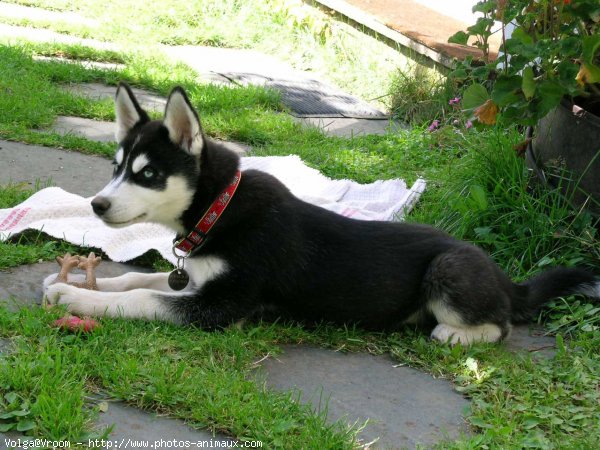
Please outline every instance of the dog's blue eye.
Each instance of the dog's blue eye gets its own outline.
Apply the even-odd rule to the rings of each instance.
[[[151,168],[147,167],[142,171],[144,178],[149,179],[153,178],[155,175],[155,171]]]

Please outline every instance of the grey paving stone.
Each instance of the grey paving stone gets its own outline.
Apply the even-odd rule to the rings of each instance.
[[[198,445],[189,445],[188,448],[232,448],[232,439],[222,435],[214,435],[208,431],[195,429],[188,426],[180,420],[158,416],[118,402],[108,402],[108,410],[104,413],[100,413],[96,425],[99,430],[115,425],[109,437],[114,443],[123,442],[130,440],[140,443],[147,442],[146,448],[158,448],[162,442],[162,448],[176,448],[174,444],[169,446],[164,442],[171,441],[195,443]],[[186,444],[178,446],[185,448]]]
[[[10,310],[15,310],[22,306],[39,305],[43,296],[42,287],[43,280],[50,274],[57,273],[60,269],[56,262],[45,262],[41,263],[20,266],[0,271],[0,302],[6,304]],[[150,272],[147,268],[104,260],[98,267],[97,272],[98,278],[118,276],[128,272]],[[82,273],[75,270],[73,273]]]
[[[114,130],[115,126],[113,122],[106,122],[96,121],[89,119],[66,116],[59,116],[53,125],[53,130],[61,134],[73,134],[84,137],[88,139],[103,142],[114,142]],[[225,141],[219,141],[228,148],[241,155],[245,155],[251,152],[251,147],[245,144],[239,142]]]
[[[335,87],[314,78],[309,74],[295,69],[289,65],[267,55],[251,50],[226,49],[196,46],[179,46],[175,47],[163,46],[165,53],[175,59],[183,62],[201,74],[206,73],[216,73],[233,82],[243,85],[258,85],[280,90],[282,94],[282,102],[299,116],[382,117],[387,116],[360,99],[350,95]]]
[[[94,195],[108,182],[112,173],[112,166],[109,159],[51,148],[0,140],[0,159],[2,163],[0,167],[0,185],[5,185],[9,183],[23,183],[33,187],[38,181],[42,187],[49,185],[58,186],[70,192],[87,197]]]
[[[514,327],[508,339],[504,343],[507,349],[514,352],[528,352],[535,357],[552,358],[556,353],[556,340],[554,336],[548,336],[543,328],[537,325],[522,325]]]
[[[70,116],[58,116],[52,126],[52,130],[60,134],[71,134],[83,137],[93,141],[104,142],[115,142],[115,124],[112,122],[98,121],[89,119]]]
[[[318,118],[312,117],[310,118],[295,118],[295,120],[306,126],[310,126],[319,128],[325,133],[329,135],[344,137],[350,137],[364,135],[383,135],[395,132],[404,127],[398,123],[394,121],[387,120],[343,118]]]
[[[454,390],[448,381],[434,379],[428,375],[407,367],[394,367],[394,362],[387,357],[364,354],[344,354],[324,349],[301,346],[286,346],[283,354],[276,359],[266,360],[260,370],[259,379],[266,379],[267,388],[278,390],[300,390],[302,402],[309,403],[318,411],[326,410],[329,420],[345,420],[349,423],[369,421],[366,427],[358,436],[366,443],[378,439],[372,448],[415,448],[417,444],[431,445],[445,438],[452,438],[468,431],[462,415],[470,403]]]
[[[214,434],[206,430],[194,429],[180,420],[159,416],[127,405],[119,402],[109,402],[107,412],[99,414],[93,428],[100,433],[109,427],[113,427],[103,447],[101,439],[83,442],[91,448],[121,448],[125,449],[138,448],[232,448],[236,447],[235,440],[221,434]],[[7,433],[0,433],[0,448],[5,449],[5,439],[28,439],[16,431]]]
[[[116,92],[116,87],[97,83],[75,83],[73,84],[63,86],[63,88],[76,94],[94,99],[103,99],[105,98],[114,99]],[[136,88],[132,88],[138,102],[144,109],[163,112],[165,107],[167,99],[157,94],[144,90]],[[113,136],[112,140],[114,140],[114,131],[113,132]],[[114,124],[111,124],[114,130]]]
[[[388,118],[386,114],[374,108],[364,101],[337,88],[317,80],[309,78],[300,73],[292,78],[286,77],[276,77],[266,72],[256,73],[249,73],[237,71],[221,72],[222,75],[235,82],[242,85],[257,85],[277,90],[281,93],[281,102],[290,109],[292,114],[298,117],[343,117],[369,119],[377,118],[382,119]]]

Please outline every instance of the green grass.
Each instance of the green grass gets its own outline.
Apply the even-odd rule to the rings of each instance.
[[[323,416],[313,414],[309,408],[292,401],[289,394],[267,393],[253,378],[253,363],[265,352],[277,353],[276,347],[266,339],[261,337],[273,331],[267,326],[242,331],[232,328],[222,333],[212,333],[154,323],[131,322],[119,320],[103,321],[101,328],[89,336],[66,334],[47,326],[61,314],[34,309],[23,309],[14,315],[0,309],[2,335],[11,339],[12,352],[0,360],[0,390],[13,393],[13,402],[4,401],[4,408],[10,411],[24,411],[28,414],[6,418],[3,422],[18,424],[26,417],[35,432],[50,439],[76,442],[87,437],[89,423],[98,411],[98,405],[88,399],[90,392],[101,390],[113,398],[127,401],[136,406],[182,418],[192,425],[223,431],[243,439],[261,440],[270,448],[351,448],[352,432],[337,425],[326,425]],[[249,338],[258,331],[258,339]]]
[[[390,112],[400,121],[414,125],[428,125],[434,120],[445,121],[450,112],[448,101],[455,96],[456,89],[441,75],[437,72],[415,63],[406,67],[398,68],[393,75],[389,90],[389,104]]]
[[[557,300],[539,319],[557,339],[557,355],[553,360],[535,359],[528,353],[513,354],[501,345],[448,346],[430,342],[425,331],[409,329],[383,334],[323,326],[311,331],[292,324],[251,324],[214,333],[156,323],[102,319],[102,328],[90,335],[66,334],[48,326],[60,313],[27,307],[15,313],[0,307],[0,336],[10,341],[11,351],[0,358],[0,430],[16,426],[34,436],[75,441],[87,437],[99,405],[89,395],[98,392],[143,408],[181,418],[194,426],[210,428],[245,440],[261,439],[267,448],[352,448],[355,431],[341,423],[326,425],[323,417],[296,403],[290,394],[273,393],[254,381],[255,362],[268,355],[277,355],[282,344],[308,344],[349,351],[388,353],[399,362],[453,381],[458,391],[471,398],[471,410],[466,417],[473,435],[440,444],[440,448],[595,448],[600,437],[598,416],[600,359],[600,326],[597,306],[579,297]],[[44,131],[58,115],[67,114],[111,121],[114,117],[111,101],[93,101],[65,92],[60,85],[72,82],[100,82],[115,85],[120,79],[165,95],[176,83],[185,87],[202,116],[205,128],[211,136],[250,143],[257,155],[286,155],[293,152],[331,178],[349,178],[362,182],[401,177],[411,182],[421,175],[428,180],[428,189],[408,220],[429,223],[483,246],[510,275],[520,281],[552,265],[581,265],[600,271],[600,247],[597,236],[598,223],[584,213],[571,211],[561,196],[538,186],[512,148],[522,139],[515,129],[470,130],[449,126],[431,134],[423,126],[385,136],[334,138],[300,126],[283,114],[276,94],[255,88],[229,88],[199,85],[191,70],[162,60],[148,51],[106,52],[79,46],[25,43],[15,46],[0,46],[0,137],[111,156],[115,145],[93,143],[81,138],[66,138]],[[245,47],[261,48],[252,27],[223,30],[198,27],[190,34],[188,29],[206,23],[218,12],[248,25],[264,18],[265,10],[249,11],[243,2],[227,2],[206,17],[194,16],[192,24],[180,24],[179,10],[173,14],[174,25],[155,24],[154,40],[222,33],[218,43],[230,45],[243,38]],[[37,233],[28,233],[18,240],[0,244],[0,269],[52,258],[72,247]],[[107,71],[88,69],[76,64],[33,61],[34,54],[125,63],[125,70]],[[18,186],[1,186],[0,208],[13,207],[32,193]],[[280,19],[276,13],[262,32],[266,33],[298,32],[297,36],[280,38],[286,44],[306,34],[301,23],[269,28]],[[96,15],[106,25],[112,4],[100,11],[96,2],[76,2],[83,13]],[[158,258],[150,256],[139,263],[165,265]],[[70,2],[35,2],[65,9]],[[149,17],[144,2],[141,23]],[[106,39],[116,37],[109,26]],[[301,58],[302,48],[292,58]]]
[[[236,48],[252,48],[288,61],[297,68],[315,73],[320,78],[326,78],[346,90],[368,100],[378,101],[386,97],[390,76],[397,67],[406,63],[406,59],[386,44],[358,32],[351,26],[333,19],[330,15],[308,6],[299,0],[263,0],[259,1],[217,0],[195,0],[183,3],[175,0],[155,0],[140,2],[133,0],[108,0],[101,2],[91,0],[67,1],[39,0],[11,0],[10,3],[37,6],[56,11],[71,11],[95,20],[99,26],[53,20],[11,19],[0,14],[0,22],[48,29],[81,37],[121,43],[127,47],[151,48],[157,44],[180,45],[203,45]],[[135,26],[131,26],[131,17],[136,17]]]
[[[412,220],[429,223],[446,230],[458,238],[472,241],[486,249],[499,264],[515,279],[522,279],[530,276],[549,266],[560,265],[568,266],[583,265],[597,271],[600,266],[600,247],[598,243],[598,221],[584,211],[575,211],[570,208],[566,199],[556,191],[549,191],[536,180],[526,168],[523,159],[517,157],[513,149],[522,137],[516,130],[497,130],[469,133],[469,138],[463,147],[464,155],[453,164],[448,177],[440,179],[440,189],[430,190],[412,215]]]

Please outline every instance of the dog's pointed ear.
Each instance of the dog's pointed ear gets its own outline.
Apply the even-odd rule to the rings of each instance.
[[[148,114],[141,108],[134,95],[130,87],[125,83],[121,82],[118,87],[115,98],[115,109],[117,129],[115,135],[117,142],[121,142],[132,128],[139,123],[144,123],[150,121]]]
[[[179,87],[175,87],[171,93],[167,102],[165,112],[164,125],[168,130],[171,141],[178,146],[189,153],[196,156],[200,155],[204,146],[205,142],[199,118],[183,89]]]

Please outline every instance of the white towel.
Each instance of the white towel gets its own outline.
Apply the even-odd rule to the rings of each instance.
[[[156,250],[166,259],[174,264],[175,260],[171,247],[175,232],[160,225],[145,223],[136,224],[123,228],[110,228],[94,215],[90,203],[91,198],[84,198],[55,187],[41,190],[16,207],[0,210],[0,240],[6,240],[12,235],[27,229],[36,229],[80,246],[88,246],[102,249],[111,260],[121,262],[130,260],[143,254],[152,249]],[[297,196],[306,201],[346,216],[366,220],[400,220],[414,205],[426,187],[425,180],[418,179],[411,188],[407,188],[406,183],[400,179],[380,181],[364,185],[348,180],[332,180],[304,164],[298,156],[280,157],[242,157],[242,169],[258,169],[274,175],[281,181]]]

